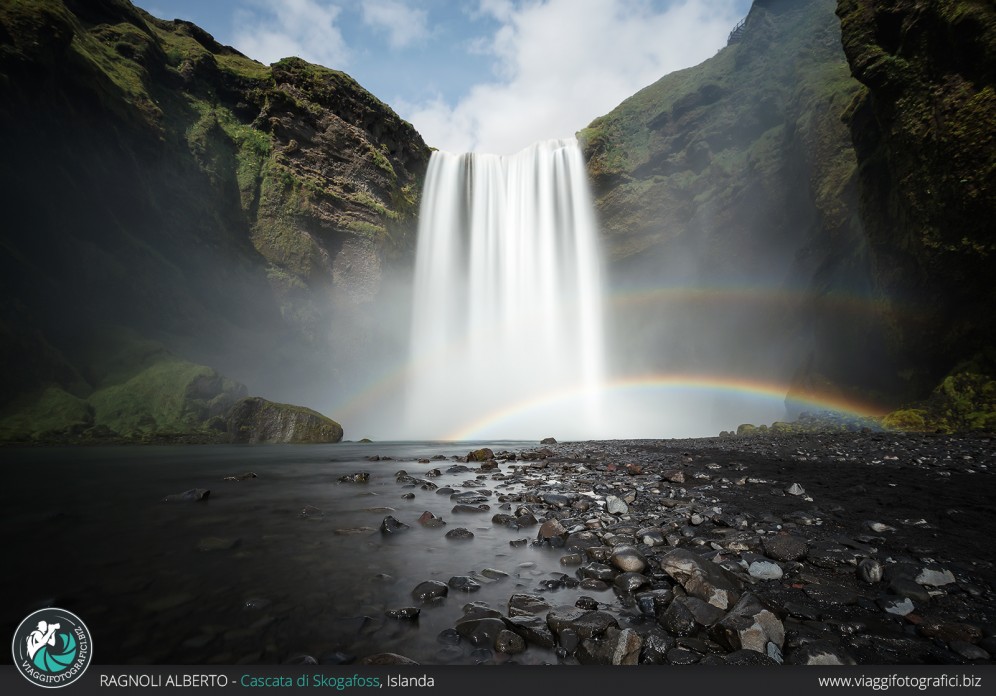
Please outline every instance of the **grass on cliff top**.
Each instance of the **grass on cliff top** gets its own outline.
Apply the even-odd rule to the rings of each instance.
[[[596,119],[579,133],[582,142],[595,154],[591,163],[596,174],[631,172],[646,162],[662,145],[658,131],[666,132],[668,121],[676,121],[691,114],[693,122],[682,128],[695,130],[687,142],[735,131],[741,124],[750,122],[760,94],[784,101],[798,99],[797,109],[804,113],[825,107],[806,96],[841,92],[844,105],[859,85],[850,75],[840,44],[838,25],[832,0],[794,5],[775,16],[763,8],[752,8],[744,40],[721,49],[715,56],[696,66],[667,75],[624,101],[610,113]],[[710,101],[709,93],[720,95]]]

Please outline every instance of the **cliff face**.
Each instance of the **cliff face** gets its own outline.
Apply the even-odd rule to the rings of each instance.
[[[992,265],[996,129],[994,95],[993,9],[991,3],[840,0],[756,0],[742,29],[714,58],[651,85],[582,131],[618,293],[626,295],[642,288],[671,288],[675,291],[650,293],[637,312],[618,304],[615,317],[627,340],[641,340],[652,369],[696,369],[792,380],[794,394],[834,391],[888,404],[925,398],[946,373],[994,344]],[[662,331],[645,330],[648,309]]]
[[[288,58],[268,68],[219,43],[191,23],[159,21],[122,0],[20,0],[0,6],[0,202],[4,214],[0,256],[0,343],[5,370],[0,375],[0,392],[23,407],[52,386],[80,400],[109,385],[92,357],[98,346],[153,340],[173,358],[208,364],[259,390],[279,396],[284,385],[310,383],[333,390],[337,356],[370,348],[365,313],[380,295],[389,264],[411,248],[419,185],[430,153],[414,129],[345,74]],[[135,364],[131,374],[114,376],[120,385],[146,368]]]
[[[875,367],[882,355],[881,302],[871,276],[854,181],[858,164],[841,114],[861,87],[851,76],[843,53],[833,0],[758,0],[730,45],[699,66],[669,75],[634,96],[581,132],[611,261],[610,273],[618,297],[642,296],[640,303],[616,302],[615,319],[625,341],[638,340],[645,370],[738,374],[782,382],[793,379],[799,392],[835,388],[871,396],[891,388]]]
[[[959,362],[975,358],[972,371],[996,375],[996,359],[985,354],[996,344],[996,285],[992,277],[996,247],[996,72],[996,9],[991,2],[964,1],[840,0],[839,9],[844,49],[855,76],[864,86],[846,115],[861,166],[860,174],[861,214],[881,287],[910,311],[891,314],[891,335],[897,367],[904,371],[913,392],[920,393],[935,384]]]

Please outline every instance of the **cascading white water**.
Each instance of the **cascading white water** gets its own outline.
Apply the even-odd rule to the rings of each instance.
[[[590,438],[600,416],[598,407],[603,376],[602,283],[595,222],[584,161],[575,139],[540,142],[512,156],[434,152],[430,160],[421,208],[416,263],[408,411],[408,435],[421,438],[534,438],[552,434],[559,438]]]

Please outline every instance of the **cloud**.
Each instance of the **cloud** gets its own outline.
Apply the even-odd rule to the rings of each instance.
[[[259,8],[258,12],[241,11],[235,16],[234,46],[247,55],[268,64],[289,56],[297,56],[311,62],[339,69],[349,63],[350,52],[336,21],[340,12],[338,6],[321,4],[315,0],[283,0],[279,3],[256,0],[253,4]]]
[[[428,37],[427,14],[425,10],[412,8],[401,0],[365,0],[362,5],[362,18],[364,23],[376,29],[387,32],[390,48],[397,49],[404,48]]]
[[[398,103],[399,111],[414,124],[429,144],[450,151],[475,150],[511,154],[537,140],[570,136],[629,96],[668,73],[701,62],[722,47],[737,18],[735,0],[680,0],[661,10],[639,0],[535,0],[518,4],[505,0],[482,0],[479,10],[500,24],[484,45],[493,57],[494,79],[475,85],[454,105],[435,94],[418,103]]]

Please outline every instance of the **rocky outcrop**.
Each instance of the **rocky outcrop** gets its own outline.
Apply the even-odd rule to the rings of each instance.
[[[269,396],[313,401],[335,390],[349,356],[376,351],[380,343],[371,310],[382,296],[384,278],[412,246],[419,187],[430,152],[414,129],[347,75],[291,58],[266,67],[221,44],[190,22],[158,20],[123,0],[28,0],[0,5],[0,207],[5,212],[0,241],[0,356],[11,369],[0,371],[0,418],[39,406],[38,395],[53,389],[85,402],[102,384],[92,348],[125,333],[156,342],[179,359],[207,365]],[[78,403],[62,397],[59,404],[78,423]]]
[[[272,443],[334,443],[342,440],[343,430],[338,423],[312,410],[286,404],[275,403],[258,397],[251,397],[238,401],[226,416],[228,434],[232,442],[253,444]]]

